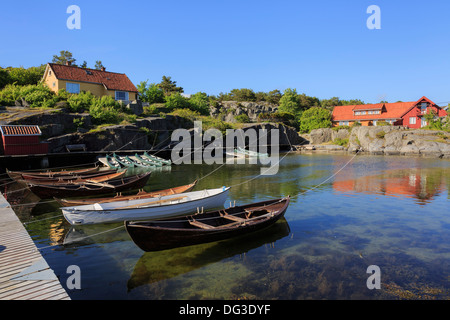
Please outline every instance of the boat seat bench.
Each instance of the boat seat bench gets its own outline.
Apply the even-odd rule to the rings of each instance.
[[[215,227],[198,221],[194,220],[189,220],[189,223],[194,226],[204,229],[214,229]]]

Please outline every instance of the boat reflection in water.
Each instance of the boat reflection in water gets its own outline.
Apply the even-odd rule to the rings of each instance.
[[[217,242],[208,243],[162,251],[144,253],[140,258],[136,264],[130,278],[127,283],[128,291],[143,285],[169,279],[174,277],[203,267],[210,264],[222,261],[224,259],[245,253],[253,249],[266,245],[273,248],[273,243],[289,235],[290,229],[286,219],[282,218],[277,223],[266,229],[242,236]]]

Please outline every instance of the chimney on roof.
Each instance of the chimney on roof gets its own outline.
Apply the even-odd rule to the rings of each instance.
[[[65,63],[66,66],[71,66],[71,61],[67,60]]]
[[[102,73],[103,72],[107,69],[103,66],[101,68]]]

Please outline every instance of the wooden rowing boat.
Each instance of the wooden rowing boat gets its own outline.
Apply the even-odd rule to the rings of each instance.
[[[99,183],[107,182],[111,180],[118,179],[126,174],[126,170],[124,171],[111,173],[102,175],[98,175],[85,177],[81,176],[82,177],[71,176],[73,177],[54,178],[26,179],[27,182],[37,184],[55,185],[68,184],[68,183],[73,184],[77,184],[86,182]]]
[[[75,197],[90,196],[120,192],[128,190],[141,189],[146,185],[150,176],[151,172],[147,172],[142,174],[114,179],[105,183],[89,182],[67,184],[51,185],[36,183],[32,183],[26,182],[30,190],[36,195],[42,199],[46,199],[56,197]]]
[[[167,160],[157,156],[149,154],[146,152],[144,152],[144,153],[141,157],[149,159],[149,160],[159,162],[165,165],[170,165],[172,164],[171,160]]]
[[[190,184],[162,190],[150,192],[146,192],[142,190],[138,193],[133,195],[123,196],[118,194],[113,197],[100,198],[84,199],[66,199],[54,198],[58,203],[64,207],[85,205],[90,204],[129,200],[140,199],[144,199],[160,197],[175,194],[179,194],[189,192],[194,188],[197,183],[197,181]]]
[[[135,222],[125,221],[125,226],[128,233],[135,244],[144,251],[158,251],[187,246],[223,240],[247,234],[269,227],[279,220],[283,216],[289,205],[290,197],[286,198],[266,201],[209,212],[180,218],[168,219],[161,221],[155,221]]]
[[[58,177],[62,176],[75,175],[79,176],[92,174],[100,169],[97,166],[93,168],[80,169],[76,170],[71,170],[51,171],[49,170],[36,172],[38,171],[12,171],[6,170],[8,174],[13,180],[22,179],[22,175],[29,175],[47,178],[48,177]]]
[[[71,225],[77,225],[120,222],[126,220],[141,220],[158,219],[183,215],[187,214],[191,214],[197,210],[206,210],[214,208],[222,207],[226,200],[230,188],[222,187],[223,188],[210,189],[179,194],[165,196],[149,199],[140,199],[120,201],[104,203],[98,203],[87,205],[61,208],[65,218]]]
[[[261,153],[249,150],[247,150],[241,147],[237,147],[239,148],[235,149],[235,153],[241,154],[244,155],[248,157],[267,157],[270,156],[266,153]]]
[[[115,168],[117,169],[122,167],[120,163],[113,157],[109,155],[106,155],[106,161],[107,165],[111,168]]]
[[[50,177],[38,175],[28,174],[22,174],[22,176],[21,176],[23,180],[38,180],[42,182],[62,181],[63,180],[67,181],[70,180],[85,179],[98,178],[118,173],[118,169],[113,169],[109,170],[104,170],[95,172],[90,174],[78,175],[66,175],[54,177]]]
[[[129,158],[133,159],[133,160],[146,165],[146,166],[155,167],[162,167],[163,165],[162,163],[154,161],[151,161],[147,159],[145,159],[138,154],[136,154],[133,156]]]
[[[118,156],[120,155],[113,154],[113,157],[118,163],[124,167],[133,168],[136,166],[135,163],[124,157]]]

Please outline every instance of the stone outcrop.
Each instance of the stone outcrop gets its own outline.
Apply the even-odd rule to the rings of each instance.
[[[49,150],[54,153],[65,152],[66,146],[71,145],[84,144],[89,151],[105,151],[128,150],[149,150],[153,148],[162,149],[171,144],[171,133],[175,130],[181,128],[189,128],[191,124],[182,117],[168,115],[163,118],[159,117],[151,117],[143,119],[138,119],[135,124],[129,125],[115,125],[88,132],[77,132],[50,138],[46,140],[50,143]]]
[[[218,118],[226,122],[236,122],[235,117],[244,114],[248,116],[250,120],[256,122],[258,119],[258,115],[262,113],[273,113],[278,111],[278,106],[265,102],[245,102],[227,101],[223,101],[216,105],[210,107],[210,115],[215,118]]]
[[[348,139],[348,143],[347,150],[351,152],[359,150],[373,154],[398,155],[422,155],[426,156],[450,158],[450,133],[438,131],[419,129],[409,129],[399,126],[380,126],[370,127],[360,126],[349,129],[341,129],[338,131],[331,129],[319,129],[313,130],[310,134],[311,144],[316,144],[331,143],[338,138],[343,139]]]

